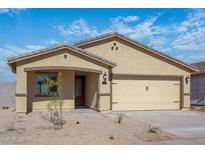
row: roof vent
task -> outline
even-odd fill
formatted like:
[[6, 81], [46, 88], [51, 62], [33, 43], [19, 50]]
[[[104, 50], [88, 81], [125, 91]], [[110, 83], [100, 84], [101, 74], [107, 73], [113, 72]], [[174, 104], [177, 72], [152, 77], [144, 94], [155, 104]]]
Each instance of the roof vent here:
[[119, 49], [116, 42], [114, 42], [112, 47], [111, 45], [111, 50], [116, 50], [117, 51]]
[[67, 59], [67, 55], [65, 53], [64, 58], [65, 59]]

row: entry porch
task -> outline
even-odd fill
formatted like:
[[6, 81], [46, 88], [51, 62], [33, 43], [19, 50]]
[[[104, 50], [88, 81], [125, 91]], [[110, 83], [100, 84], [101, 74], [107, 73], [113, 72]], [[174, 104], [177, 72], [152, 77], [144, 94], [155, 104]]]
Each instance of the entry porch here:
[[[31, 112], [35, 110], [48, 110], [47, 105], [50, 100], [48, 95], [48, 91], [50, 90], [54, 92], [58, 89], [55, 87], [49, 87], [52, 89], [49, 89], [48, 82], [48, 80], [56, 80], [60, 72], [61, 74], [62, 82], [61, 82], [63, 98], [64, 98], [63, 109], [87, 108], [91, 108], [97, 110], [97, 111], [110, 110], [110, 93], [102, 93], [103, 86], [109, 86], [108, 81], [104, 84], [101, 78], [105, 73], [99, 70], [81, 68], [73, 67], [37, 67], [35, 68], [26, 68], [25, 70], [27, 78], [27, 91], [25, 96], [17, 93], [17, 100], [22, 102], [17, 104], [16, 108], [18, 112], [26, 113]], [[25, 102], [24, 101], [28, 103], [22, 104]], [[25, 98], [25, 100], [21, 100]]]

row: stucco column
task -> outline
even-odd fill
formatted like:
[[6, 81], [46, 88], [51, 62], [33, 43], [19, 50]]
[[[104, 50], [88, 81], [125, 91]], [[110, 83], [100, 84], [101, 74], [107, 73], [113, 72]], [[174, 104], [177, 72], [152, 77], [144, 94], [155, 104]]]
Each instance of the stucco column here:
[[21, 114], [26, 114], [27, 112], [27, 83], [29, 83], [29, 81], [27, 81], [27, 72], [24, 72], [24, 69], [21, 67], [17, 67], [16, 80], [16, 113]]
[[75, 107], [75, 97], [73, 96], [75, 96], [74, 92], [75, 94], [74, 88], [75, 90], [75, 73], [74, 71], [60, 71], [59, 73], [61, 72], [62, 74], [62, 91], [64, 98], [63, 108], [66, 109], [74, 109]]
[[[111, 82], [110, 77], [109, 79], [110, 73], [109, 67], [106, 71], [105, 69], [102, 74], [100, 74], [98, 82], [98, 111], [107, 111], [111, 110], [111, 85], [110, 87]], [[105, 72], [107, 75], [107, 79], [105, 84], [104, 81], [103, 76]]]
[[183, 87], [183, 91], [182, 95], [183, 97], [183, 101], [182, 110], [189, 110], [190, 106], [190, 80], [188, 83], [186, 80], [187, 77], [191, 77], [188, 75], [186, 76], [184, 76], [183, 79], [183, 85], [182, 83]]

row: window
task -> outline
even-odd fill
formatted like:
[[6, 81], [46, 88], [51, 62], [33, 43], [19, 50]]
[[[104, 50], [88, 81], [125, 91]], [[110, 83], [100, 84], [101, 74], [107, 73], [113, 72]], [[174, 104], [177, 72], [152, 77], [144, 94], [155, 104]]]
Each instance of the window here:
[[48, 95], [48, 93], [49, 91], [53, 93], [56, 93], [57, 91], [57, 85], [54, 85], [49, 87], [48, 83], [48, 79], [49, 80], [57, 81], [57, 73], [53, 73], [51, 74], [37, 74], [37, 95]]

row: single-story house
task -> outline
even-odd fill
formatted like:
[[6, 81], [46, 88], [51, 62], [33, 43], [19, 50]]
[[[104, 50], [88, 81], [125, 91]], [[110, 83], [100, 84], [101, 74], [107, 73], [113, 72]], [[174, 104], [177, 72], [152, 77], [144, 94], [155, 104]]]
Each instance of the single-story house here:
[[190, 109], [190, 85], [189, 81], [191, 73], [197, 71], [195, 67], [173, 58], [137, 42], [118, 33], [110, 33], [87, 40], [72, 45], [64, 44], [49, 48], [14, 57], [8, 60], [8, 64], [14, 73], [16, 73], [16, 113], [26, 113], [33, 110], [40, 110], [47, 109], [48, 97], [48, 86], [46, 80], [48, 79], [55, 80], [59, 72], [61, 72], [63, 80], [62, 86], [64, 98], [63, 109], [72, 109], [83, 106], [101, 111], [140, 110]]
[[205, 105], [205, 62], [200, 62], [196, 63], [191, 64], [200, 70], [197, 72], [192, 72], [191, 75], [191, 104], [194, 105]]

